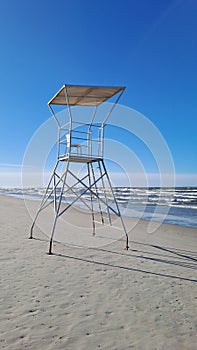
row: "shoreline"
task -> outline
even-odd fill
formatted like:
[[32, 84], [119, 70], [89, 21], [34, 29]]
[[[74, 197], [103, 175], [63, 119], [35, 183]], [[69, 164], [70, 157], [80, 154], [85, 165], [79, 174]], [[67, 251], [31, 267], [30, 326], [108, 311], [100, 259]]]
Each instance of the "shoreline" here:
[[[148, 203], [146, 208], [154, 208], [153, 211], [142, 210], [137, 206], [130, 207], [126, 207], [126, 208], [119, 203], [119, 207], [122, 212], [122, 216], [126, 218], [131, 218], [143, 220], [150, 222], [160, 223], [164, 224], [177, 225], [181, 227], [188, 228], [192, 228], [197, 229], [197, 221], [191, 222], [187, 220], [189, 219], [186, 215], [183, 221], [183, 214], [178, 214], [181, 216], [175, 215], [176, 216], [170, 215], [171, 218], [167, 217], [171, 210], [189, 210], [192, 212], [197, 210], [192, 207], [190, 208], [189, 206], [185, 207], [180, 206], [173, 206], [175, 205], [168, 206], [163, 204], [161, 205], [157, 204], [157, 206], [154, 204]], [[31, 201], [41, 202], [43, 197], [39, 195], [35, 194], [24, 194], [0, 193], [0, 195], [7, 196], [13, 198], [21, 199], [25, 201]], [[78, 205], [74, 206], [81, 210], [87, 211], [82, 206]], [[160, 215], [160, 218], [153, 216], [155, 215], [154, 211], [156, 210], [156, 215]], [[63, 199], [62, 203], [70, 203]], [[160, 213], [160, 210], [164, 210], [164, 213]], [[135, 212], [137, 207], [137, 216]], [[146, 206], [142, 205], [142, 209]], [[164, 219], [162, 216], [164, 214]]]
[[[133, 219], [126, 218], [126, 225], [135, 226], [129, 231], [130, 247], [128, 251], [124, 251], [124, 237], [120, 237], [116, 240], [108, 239], [108, 231], [98, 231], [98, 237], [104, 245], [96, 246], [78, 246], [68, 241], [62, 244], [54, 241], [54, 252], [52, 256], [47, 255], [49, 239], [37, 226], [35, 230], [35, 239], [28, 240], [29, 232], [32, 221], [23, 200], [11, 197], [0, 195], [0, 238], [1, 242], [0, 259], [1, 276], [0, 287], [0, 334], [1, 348], [6, 350], [27, 349], [39, 349], [42, 343], [42, 350], [107, 349], [155, 349], [192, 350], [196, 349], [197, 337], [196, 312], [197, 254], [194, 249], [197, 245], [197, 230], [168, 224], [161, 224], [153, 235], [147, 232], [149, 222], [141, 220], [136, 223]], [[89, 216], [76, 209], [72, 208], [63, 224], [66, 235], [69, 230], [71, 236], [79, 234], [76, 239], [89, 234]], [[27, 201], [33, 213], [36, 208], [37, 201]], [[50, 220], [48, 212], [42, 221]], [[91, 243], [95, 239], [90, 235], [88, 239]], [[79, 219], [80, 226], [76, 224]]]

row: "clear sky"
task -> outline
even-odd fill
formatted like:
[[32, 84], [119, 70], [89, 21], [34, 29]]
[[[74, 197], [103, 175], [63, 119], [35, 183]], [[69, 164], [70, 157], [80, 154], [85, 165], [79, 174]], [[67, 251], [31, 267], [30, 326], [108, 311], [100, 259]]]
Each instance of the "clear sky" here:
[[[174, 162], [179, 185], [197, 185], [197, 132], [197, 0], [191, 0], [93, 0], [0, 0], [0, 99], [1, 103], [0, 116], [1, 120], [0, 139], [0, 187], [17, 183], [17, 177], [26, 147], [33, 134], [42, 123], [51, 116], [46, 103], [64, 83], [102, 85], [126, 85], [126, 90], [120, 102], [140, 112], [152, 121], [162, 134], [170, 149]], [[9, 173], [12, 181], [6, 181]], [[142, 153], [140, 161], [145, 162]]]

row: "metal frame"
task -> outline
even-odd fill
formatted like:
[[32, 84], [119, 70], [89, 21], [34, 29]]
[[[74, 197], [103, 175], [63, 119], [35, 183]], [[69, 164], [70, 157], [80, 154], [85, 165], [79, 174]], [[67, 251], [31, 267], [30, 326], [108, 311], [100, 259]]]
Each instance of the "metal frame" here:
[[[69, 120], [67, 124], [61, 125], [54, 111], [51, 106], [51, 101], [48, 105], [58, 126], [58, 144], [56, 164], [53, 171], [44, 195], [31, 227], [30, 239], [33, 239], [33, 230], [40, 212], [53, 203], [54, 211], [54, 219], [51, 234], [49, 248], [49, 254], [52, 254], [52, 248], [56, 225], [58, 218], [68, 210], [73, 205], [79, 200], [90, 210], [92, 218], [92, 222], [93, 236], [96, 232], [96, 225], [95, 214], [99, 212], [102, 224], [108, 223], [110, 226], [112, 224], [111, 213], [117, 215], [120, 219], [126, 239], [126, 248], [128, 251], [129, 245], [128, 234], [117, 202], [113, 190], [107, 170], [104, 161], [104, 129], [109, 117], [124, 91], [124, 88], [119, 91], [116, 99], [102, 123], [95, 123], [95, 119], [98, 106], [95, 106], [91, 120], [89, 124], [73, 120], [71, 108], [69, 101], [69, 96], [66, 85], [64, 86], [65, 96], [65, 104], [68, 108]], [[71, 167], [72, 163], [83, 163], [87, 165], [87, 172], [81, 179], [74, 173]], [[63, 210], [61, 207], [62, 199], [69, 190], [76, 196]], [[90, 200], [90, 206], [82, 197], [89, 192]], [[80, 194], [76, 192], [75, 187], [80, 184], [84, 190]], [[76, 181], [72, 186], [67, 183], [68, 175]], [[108, 196], [109, 190], [114, 202], [114, 207], [110, 204]], [[64, 161], [65, 169], [62, 174], [59, 171], [59, 167]], [[104, 194], [104, 199], [99, 190], [101, 187]], [[69, 144], [66, 140], [66, 135], [69, 135]], [[98, 205], [98, 209], [95, 209], [95, 199]], [[96, 132], [96, 137], [92, 137]], [[80, 147], [80, 152], [77, 151]], [[96, 171], [98, 168], [98, 174]]]

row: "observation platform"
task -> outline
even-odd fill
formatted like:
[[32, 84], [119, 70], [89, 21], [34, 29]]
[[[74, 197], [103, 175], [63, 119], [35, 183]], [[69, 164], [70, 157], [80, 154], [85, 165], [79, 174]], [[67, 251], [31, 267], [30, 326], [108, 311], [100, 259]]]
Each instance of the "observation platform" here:
[[60, 161], [66, 161], [78, 163], [91, 163], [100, 161], [104, 158], [101, 157], [81, 155], [80, 156], [76, 155], [73, 155], [69, 154], [71, 155], [61, 156], [57, 159]]

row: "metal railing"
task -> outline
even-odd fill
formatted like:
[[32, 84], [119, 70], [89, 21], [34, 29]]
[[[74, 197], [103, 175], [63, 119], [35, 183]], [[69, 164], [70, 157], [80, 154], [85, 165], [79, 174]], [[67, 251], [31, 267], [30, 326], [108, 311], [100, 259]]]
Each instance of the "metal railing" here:
[[90, 124], [78, 122], [73, 121], [71, 126], [69, 123], [59, 128], [58, 139], [58, 158], [68, 157], [69, 156], [84, 157], [88, 157], [103, 158], [103, 144], [104, 140], [103, 133], [103, 124]]

